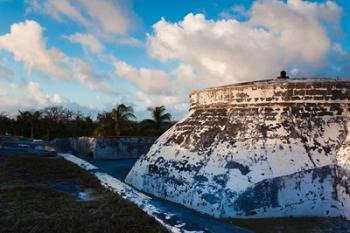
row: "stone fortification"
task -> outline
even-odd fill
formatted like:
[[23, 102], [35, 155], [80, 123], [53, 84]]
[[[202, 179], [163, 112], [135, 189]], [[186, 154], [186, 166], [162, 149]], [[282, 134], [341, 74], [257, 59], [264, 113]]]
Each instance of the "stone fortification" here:
[[244, 83], [194, 91], [190, 96], [190, 109], [189, 114], [160, 137], [145, 156], [141, 157], [130, 172], [126, 181], [137, 188], [154, 195], [218, 217], [268, 217], [291, 216], [344, 216], [350, 219], [350, 133], [349, 113], [350, 109], [350, 82], [346, 80], [324, 79], [281, 79]]

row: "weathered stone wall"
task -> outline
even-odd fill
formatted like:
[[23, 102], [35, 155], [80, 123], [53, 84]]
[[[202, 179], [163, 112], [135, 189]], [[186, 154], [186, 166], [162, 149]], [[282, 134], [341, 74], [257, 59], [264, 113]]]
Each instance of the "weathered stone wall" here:
[[142, 155], [146, 154], [151, 146], [152, 146], [155, 140], [154, 138], [140, 137], [120, 137], [116, 138], [113, 137], [109, 138], [98, 138], [96, 141], [96, 150], [94, 155], [94, 159], [113, 159], [134, 158], [138, 158]]
[[265, 104], [270, 105], [274, 103], [285, 104], [302, 104], [306, 103], [327, 105], [336, 103], [340, 104], [349, 102], [350, 90], [350, 84], [348, 81], [340, 80], [325, 79], [309, 80], [272, 80], [224, 86], [223, 87], [211, 88], [193, 92], [190, 96], [191, 104], [191, 109], [208, 108], [217, 108], [221, 106], [227, 107], [231, 105], [260, 105]]
[[82, 137], [77, 138], [60, 138], [53, 140], [53, 144], [58, 152], [71, 152], [75, 154], [86, 155], [93, 156], [94, 159], [119, 159], [134, 158], [138, 158], [142, 155], [148, 152], [149, 149], [155, 140], [154, 138], [140, 137], [110, 137], [102, 138]]
[[179, 122], [159, 138], [147, 154], [139, 159], [127, 177], [126, 182], [141, 190], [215, 216], [224, 217], [253, 217], [308, 216], [344, 216], [350, 219], [350, 126], [349, 122], [350, 82], [342, 80], [272, 80], [205, 89], [191, 94], [191, 109], [187, 117]]
[[1, 136], [0, 134], [0, 156], [55, 156], [57, 155], [55, 151], [51, 149], [53, 148], [48, 147], [47, 143], [41, 140], [33, 140], [28, 138], [15, 136]]
[[87, 155], [91, 156], [95, 153], [96, 143], [96, 138], [88, 137], [76, 137], [78, 138], [73, 137], [70, 137], [66, 138], [58, 138], [54, 139], [51, 143], [58, 153], [65, 153], [69, 152], [78, 155]]

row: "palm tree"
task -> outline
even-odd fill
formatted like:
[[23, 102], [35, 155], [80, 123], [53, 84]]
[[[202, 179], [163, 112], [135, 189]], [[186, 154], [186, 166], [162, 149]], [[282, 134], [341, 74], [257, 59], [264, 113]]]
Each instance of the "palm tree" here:
[[23, 126], [27, 128], [28, 126], [30, 129], [30, 138], [34, 139], [34, 129], [35, 129], [42, 114], [42, 112], [38, 111], [23, 111], [25, 112], [19, 111], [19, 115], [17, 117], [17, 121], [21, 123]]
[[171, 114], [166, 112], [166, 108], [163, 106], [157, 106], [155, 107], [151, 107], [147, 109], [147, 110], [151, 112], [152, 116], [152, 119], [146, 119], [142, 121], [142, 124], [147, 131], [148, 128], [151, 132], [152, 130], [156, 136], [160, 136], [171, 124]]
[[13, 133], [15, 130], [15, 123], [14, 119], [11, 119], [6, 113], [0, 112], [0, 135], [5, 135], [11, 132]]
[[112, 117], [115, 122], [115, 132], [116, 136], [120, 136], [122, 134], [123, 130], [125, 130], [130, 127], [131, 123], [130, 125], [132, 119], [136, 119], [135, 115], [133, 113], [133, 109], [131, 106], [127, 106], [123, 104], [121, 104], [112, 110]]
[[97, 118], [98, 122], [97, 126], [94, 131], [94, 135], [98, 137], [105, 136], [111, 136], [114, 134], [114, 130], [115, 122], [112, 116], [112, 113], [110, 112], [106, 112], [98, 114]]

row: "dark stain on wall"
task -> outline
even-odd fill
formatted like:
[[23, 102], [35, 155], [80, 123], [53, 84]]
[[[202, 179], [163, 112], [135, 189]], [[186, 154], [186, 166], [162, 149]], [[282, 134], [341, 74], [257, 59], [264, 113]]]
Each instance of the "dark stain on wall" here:
[[251, 171], [249, 167], [250, 166], [246, 166], [234, 161], [228, 161], [226, 165], [225, 164], [225, 168], [232, 169], [238, 169], [240, 171], [242, 175], [246, 175], [247, 174]]

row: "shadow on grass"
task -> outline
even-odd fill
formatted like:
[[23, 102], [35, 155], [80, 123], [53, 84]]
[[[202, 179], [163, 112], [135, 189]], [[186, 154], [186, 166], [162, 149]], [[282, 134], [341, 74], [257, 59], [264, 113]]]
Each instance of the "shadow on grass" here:
[[309, 217], [301, 218], [287, 217], [285, 218], [278, 218], [256, 219], [227, 219], [227, 221], [234, 224], [245, 228], [253, 231], [257, 233], [326, 233], [350, 233], [350, 221], [340, 218], [325, 218]]
[[[49, 158], [15, 157], [8, 158], [0, 157], [0, 232], [14, 232], [18, 233], [31, 232], [85, 232], [89, 233], [106, 232], [165, 232], [165, 229], [154, 220], [132, 203], [109, 191], [103, 188], [94, 176], [74, 165], [60, 158]], [[78, 201], [74, 194], [76, 186], [79, 192], [88, 189], [93, 191], [99, 197], [90, 201]], [[57, 188], [57, 183], [74, 186], [65, 188]]]

